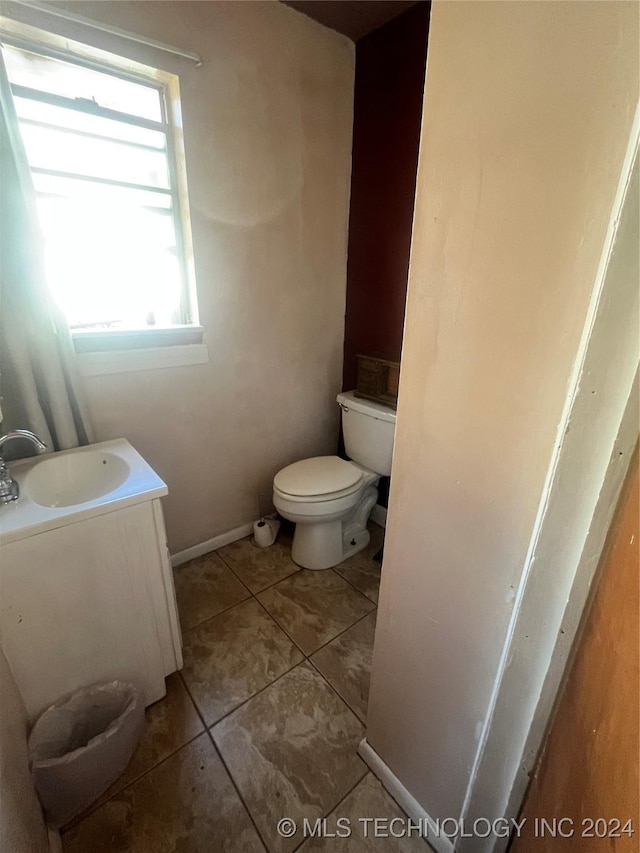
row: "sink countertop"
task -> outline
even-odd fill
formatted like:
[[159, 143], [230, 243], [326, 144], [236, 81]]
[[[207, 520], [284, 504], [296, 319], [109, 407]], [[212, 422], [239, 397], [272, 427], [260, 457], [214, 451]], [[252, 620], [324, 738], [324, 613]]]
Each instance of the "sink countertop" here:
[[[53, 529], [163, 496], [169, 493], [167, 486], [142, 457], [124, 438], [48, 454], [43, 454], [7, 464], [12, 476], [20, 485], [20, 496], [18, 500], [5, 505], [0, 505], [0, 545], [12, 542]], [[69, 455], [97, 451], [106, 451], [120, 458], [128, 464], [129, 472], [124, 482], [108, 493], [91, 500], [68, 506], [53, 507], [41, 505], [32, 500], [24, 487], [26, 477], [30, 470], [43, 460]]]

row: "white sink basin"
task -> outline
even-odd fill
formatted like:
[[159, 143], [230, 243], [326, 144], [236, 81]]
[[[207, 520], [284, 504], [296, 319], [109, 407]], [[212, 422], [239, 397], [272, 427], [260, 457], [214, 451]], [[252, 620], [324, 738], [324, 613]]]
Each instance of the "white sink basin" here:
[[36, 463], [27, 474], [24, 484], [24, 492], [37, 504], [48, 507], [66, 507], [85, 503], [107, 495], [123, 484], [129, 475], [129, 464], [119, 456], [107, 451], [92, 450], [81, 453], [54, 456]]
[[105, 442], [10, 463], [10, 473], [19, 485], [19, 499], [0, 507], [0, 546], [49, 530], [164, 496], [168, 491], [166, 485], [147, 463], [125, 439], [116, 439]]

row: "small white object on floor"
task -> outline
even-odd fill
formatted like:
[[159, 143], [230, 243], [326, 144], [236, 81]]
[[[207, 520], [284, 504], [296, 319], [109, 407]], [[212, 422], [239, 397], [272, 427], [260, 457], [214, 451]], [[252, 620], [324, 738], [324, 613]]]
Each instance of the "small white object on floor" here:
[[280, 521], [274, 518], [266, 517], [255, 522], [253, 527], [254, 539], [255, 544], [263, 548], [269, 547], [275, 542], [280, 526]]

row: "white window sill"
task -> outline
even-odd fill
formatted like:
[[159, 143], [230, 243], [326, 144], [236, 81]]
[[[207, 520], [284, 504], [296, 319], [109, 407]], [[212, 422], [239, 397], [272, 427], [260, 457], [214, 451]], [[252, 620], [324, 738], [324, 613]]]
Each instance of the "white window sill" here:
[[97, 331], [91, 329], [81, 330], [72, 330], [72, 336], [76, 353], [113, 351], [118, 350], [132, 350], [198, 344], [202, 343], [204, 330], [202, 326], [187, 324], [168, 327], [150, 327], [136, 330], [126, 329], [103, 330]]
[[77, 363], [81, 375], [85, 377], [171, 368], [208, 363], [208, 350], [205, 344], [193, 344], [151, 347], [124, 350], [118, 349], [77, 353]]

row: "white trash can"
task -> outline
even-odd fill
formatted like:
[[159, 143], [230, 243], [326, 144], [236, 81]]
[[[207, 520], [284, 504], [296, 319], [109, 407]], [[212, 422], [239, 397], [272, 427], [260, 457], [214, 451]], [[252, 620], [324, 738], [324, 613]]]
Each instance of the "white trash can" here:
[[54, 828], [59, 828], [92, 804], [124, 771], [140, 738], [144, 721], [144, 705], [134, 685], [118, 681], [84, 688], [59, 701], [43, 712], [36, 722], [29, 736], [29, 757], [34, 782], [49, 825]]

